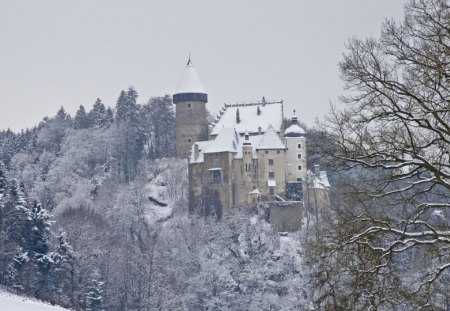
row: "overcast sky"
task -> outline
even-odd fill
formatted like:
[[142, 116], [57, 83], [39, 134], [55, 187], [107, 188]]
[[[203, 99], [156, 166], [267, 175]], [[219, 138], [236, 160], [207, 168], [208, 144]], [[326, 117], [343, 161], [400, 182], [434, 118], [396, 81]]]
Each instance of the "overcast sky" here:
[[283, 99], [287, 117], [295, 107], [301, 120], [312, 126], [316, 116], [322, 115], [328, 111], [330, 101], [336, 102], [342, 91], [342, 84], [339, 78], [338, 64], [345, 49], [345, 42], [351, 37], [378, 37], [381, 25], [385, 18], [402, 19], [404, 0], [287, 0], [221, 1], [215, 0], [193, 1], [188, 0], [136, 1], [0, 0], [0, 129], [10, 128], [16, 131], [36, 124], [46, 116], [54, 116], [61, 105], [73, 116], [80, 104], [90, 109], [98, 96], [107, 105], [114, 106], [120, 91], [133, 85], [139, 94], [139, 103], [147, 102], [148, 97], [174, 93], [189, 53], [209, 96], [208, 109], [215, 114], [224, 102], [236, 102], [258, 100], [263, 96], [267, 99]]

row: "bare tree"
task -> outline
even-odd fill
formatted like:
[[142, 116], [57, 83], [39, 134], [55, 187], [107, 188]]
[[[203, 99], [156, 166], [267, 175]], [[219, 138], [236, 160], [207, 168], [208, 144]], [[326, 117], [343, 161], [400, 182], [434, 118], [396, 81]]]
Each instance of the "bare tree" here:
[[[345, 263], [346, 281], [354, 302], [361, 301], [361, 308], [408, 304], [414, 300], [418, 305], [433, 308], [448, 308], [448, 293], [440, 293], [441, 281], [448, 277], [450, 265], [450, 230], [449, 226], [450, 186], [450, 5], [448, 0], [410, 0], [405, 7], [405, 16], [401, 24], [391, 20], [385, 22], [379, 39], [351, 39], [340, 65], [341, 75], [347, 91], [342, 100], [346, 107], [340, 110], [334, 106], [322, 128], [334, 143], [325, 150], [334, 158], [341, 160], [339, 164], [347, 170], [345, 177], [348, 184], [340, 190], [338, 200], [335, 204], [336, 211], [334, 225], [340, 224], [340, 229], [329, 233], [335, 238], [326, 240], [327, 249], [335, 255], [352, 255]], [[394, 291], [395, 295], [388, 295], [386, 288]], [[402, 271], [407, 264], [410, 270]], [[359, 281], [351, 284], [350, 280]]]

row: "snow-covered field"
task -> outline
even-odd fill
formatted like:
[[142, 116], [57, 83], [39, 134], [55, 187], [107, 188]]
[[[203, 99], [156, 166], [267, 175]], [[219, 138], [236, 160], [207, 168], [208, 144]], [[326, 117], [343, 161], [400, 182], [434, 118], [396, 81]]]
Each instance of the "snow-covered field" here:
[[0, 289], [0, 311], [67, 311], [69, 310], [60, 307], [52, 306], [46, 303], [28, 298], [12, 294], [4, 291]]

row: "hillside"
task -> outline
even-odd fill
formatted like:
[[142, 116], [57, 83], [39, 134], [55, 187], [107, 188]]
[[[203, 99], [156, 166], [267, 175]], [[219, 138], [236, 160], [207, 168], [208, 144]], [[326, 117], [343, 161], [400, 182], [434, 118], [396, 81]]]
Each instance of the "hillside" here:
[[0, 310], [3, 311], [31, 311], [29, 310], [36, 311], [63, 311], [68, 309], [50, 305], [41, 301], [35, 300], [29, 298], [16, 295], [0, 290]]

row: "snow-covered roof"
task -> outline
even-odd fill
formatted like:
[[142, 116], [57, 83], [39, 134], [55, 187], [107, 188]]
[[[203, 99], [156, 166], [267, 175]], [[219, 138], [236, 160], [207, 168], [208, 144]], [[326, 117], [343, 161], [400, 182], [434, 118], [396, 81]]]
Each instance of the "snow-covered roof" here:
[[[277, 132], [280, 132], [282, 127], [283, 111], [283, 101], [273, 101], [269, 102], [265, 100], [261, 102], [234, 104], [225, 104], [216, 118], [214, 127], [212, 131], [211, 135], [218, 135], [222, 128], [227, 127], [235, 127], [239, 134], [243, 134], [247, 131], [251, 134], [255, 134], [259, 132], [259, 128], [261, 128], [262, 132], [271, 124]], [[240, 122], [238, 123], [236, 119], [236, 113], [239, 108], [239, 116]], [[258, 111], [258, 106], [259, 108], [259, 114]]]
[[244, 143], [250, 143], [250, 144], [252, 147], [252, 157], [253, 159], [257, 159], [257, 151], [256, 147], [262, 139], [263, 135], [256, 135], [252, 136], [249, 136], [249, 140], [242, 139], [241, 137], [240, 142], [240, 143], [238, 147], [237, 153], [235, 156], [235, 158], [239, 159], [243, 157], [243, 148], [242, 148]]
[[[252, 147], [252, 158], [257, 159], [258, 157], [257, 150], [263, 149], [285, 149], [285, 146], [273, 128], [269, 126], [269, 127], [264, 134], [249, 136], [249, 139], [247, 140], [240, 136], [234, 128], [225, 128], [216, 136], [214, 140], [197, 142], [192, 146], [191, 150], [190, 163], [200, 163], [204, 162], [204, 154], [209, 153], [230, 152], [235, 153], [234, 158], [239, 159], [243, 159], [243, 149], [244, 143], [250, 144]], [[196, 155], [195, 146], [196, 144], [198, 147], [198, 152]]]
[[258, 188], [256, 188], [254, 189], [247, 194], [260, 194], [260, 192]]
[[[200, 142], [195, 142], [195, 144], [193, 144], [191, 150], [190, 163], [202, 163], [204, 160], [204, 150], [205, 150], [211, 145], [213, 141], [198, 141]], [[199, 146], [198, 147], [198, 153], [199, 154], [195, 155], [195, 145]]]
[[296, 136], [305, 135], [305, 130], [298, 125], [297, 124], [293, 124], [287, 128], [284, 133], [286, 137], [287, 136]]
[[212, 142], [209, 147], [204, 150], [204, 153], [209, 153], [230, 152], [237, 152], [238, 147], [239, 143], [239, 135], [234, 128], [224, 128], [217, 136]]
[[326, 171], [319, 171], [315, 173], [309, 170], [307, 172], [307, 176], [308, 188], [323, 189], [330, 189], [330, 186]]
[[266, 149], [286, 149], [285, 145], [284, 144], [276, 132], [272, 125], [269, 125], [269, 126], [256, 147], [257, 150]]
[[187, 93], [202, 93], [206, 94], [206, 91], [190, 59], [189, 59], [182, 76], [180, 80], [177, 88], [174, 94]]

